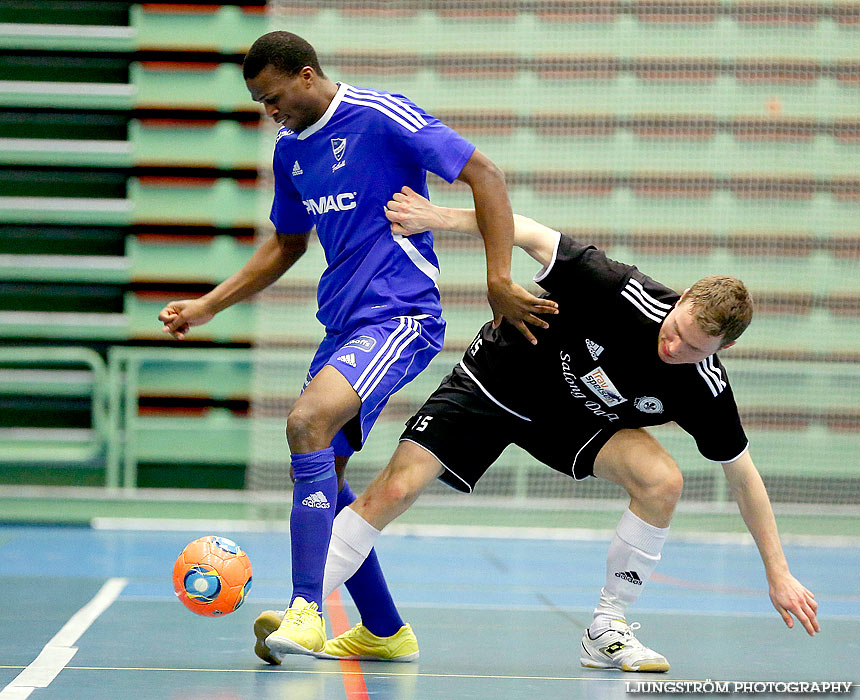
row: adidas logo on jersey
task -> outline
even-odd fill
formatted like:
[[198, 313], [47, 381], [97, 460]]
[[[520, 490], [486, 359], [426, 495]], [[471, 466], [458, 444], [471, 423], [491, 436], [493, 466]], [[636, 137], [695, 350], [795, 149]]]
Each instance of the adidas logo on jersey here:
[[624, 572], [616, 572], [615, 576], [635, 585], [642, 585], [642, 581], [639, 576], [635, 571], [628, 571]]
[[601, 353], [603, 352], [604, 348], [598, 344], [594, 342], [589, 339], [585, 339], [585, 343], [588, 351], [593, 360], [596, 361]]
[[337, 360], [342, 362], [354, 368], [356, 367], [355, 353], [348, 353], [350, 354], [343, 355], [337, 358]]
[[330, 509], [330, 504], [321, 490], [309, 495], [302, 500], [302, 504], [311, 508], [326, 509]]
[[303, 171], [300, 166], [298, 162], [299, 161], [295, 161], [292, 172], [292, 176], [302, 175]]

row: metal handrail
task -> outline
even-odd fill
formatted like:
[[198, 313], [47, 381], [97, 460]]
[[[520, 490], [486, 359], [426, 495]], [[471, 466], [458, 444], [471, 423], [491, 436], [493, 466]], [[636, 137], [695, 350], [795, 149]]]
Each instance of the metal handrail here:
[[105, 362], [99, 354], [89, 348], [75, 347], [52, 347], [6, 346], [0, 348], [0, 363], [16, 365], [39, 364], [45, 363], [58, 364], [87, 365], [93, 373], [91, 396], [91, 425], [96, 438], [92, 443], [94, 456], [104, 451], [108, 438], [107, 368]]
[[222, 362], [251, 361], [252, 350], [248, 348], [146, 348], [119, 346], [111, 346], [108, 351], [108, 373], [107, 384], [108, 406], [108, 430], [106, 472], [106, 485], [110, 488], [122, 487], [129, 490], [136, 488], [137, 480], [137, 451], [136, 447], [137, 409], [139, 393], [139, 375], [141, 364], [147, 361], [170, 362]]

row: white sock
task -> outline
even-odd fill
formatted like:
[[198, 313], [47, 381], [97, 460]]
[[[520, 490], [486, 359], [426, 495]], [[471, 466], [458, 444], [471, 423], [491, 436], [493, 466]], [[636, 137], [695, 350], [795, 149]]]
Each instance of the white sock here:
[[350, 578], [360, 567], [369, 554], [380, 532], [348, 506], [338, 514], [333, 523], [331, 539], [326, 560], [322, 595], [323, 601], [337, 588]]
[[649, 524], [637, 516], [628, 508], [622, 516], [608, 551], [605, 584], [601, 591], [600, 601], [594, 611], [594, 618], [589, 628], [592, 638], [608, 629], [612, 619], [625, 620], [626, 608], [637, 601], [645, 583], [649, 580], [661, 557], [661, 551], [670, 528], [659, 528]]

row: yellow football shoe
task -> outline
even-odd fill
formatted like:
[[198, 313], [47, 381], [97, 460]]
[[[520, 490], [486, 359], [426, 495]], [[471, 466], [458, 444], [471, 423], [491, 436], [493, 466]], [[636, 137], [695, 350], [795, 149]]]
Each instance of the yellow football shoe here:
[[360, 623], [353, 628], [333, 639], [327, 641], [322, 651], [315, 654], [318, 658], [367, 660], [401, 662], [409, 662], [419, 659], [419, 651], [417, 639], [410, 625], [405, 623], [394, 635], [387, 637], [376, 636]]
[[322, 651], [326, 641], [325, 623], [316, 603], [307, 601], [299, 595], [293, 602], [292, 606], [286, 610], [284, 617], [278, 628], [265, 639], [264, 644], [268, 649], [268, 653], [279, 665], [285, 655], [294, 654], [314, 655], [318, 652]]
[[285, 611], [266, 610], [261, 613], [254, 622], [254, 632], [256, 639], [254, 651], [257, 656], [267, 663], [274, 665], [280, 664], [280, 660], [271, 655], [270, 651], [265, 642], [268, 636], [278, 629], [285, 615]]

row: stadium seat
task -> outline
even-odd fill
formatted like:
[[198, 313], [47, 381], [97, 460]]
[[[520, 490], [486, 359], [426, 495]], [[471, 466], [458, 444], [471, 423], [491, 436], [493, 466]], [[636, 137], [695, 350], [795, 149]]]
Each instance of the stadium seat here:
[[146, 3], [131, 6], [130, 23], [135, 32], [138, 47], [147, 49], [212, 50], [228, 53], [247, 50], [256, 38], [267, 31], [267, 19], [263, 11], [265, 6], [219, 6], [215, 3], [207, 5]]

